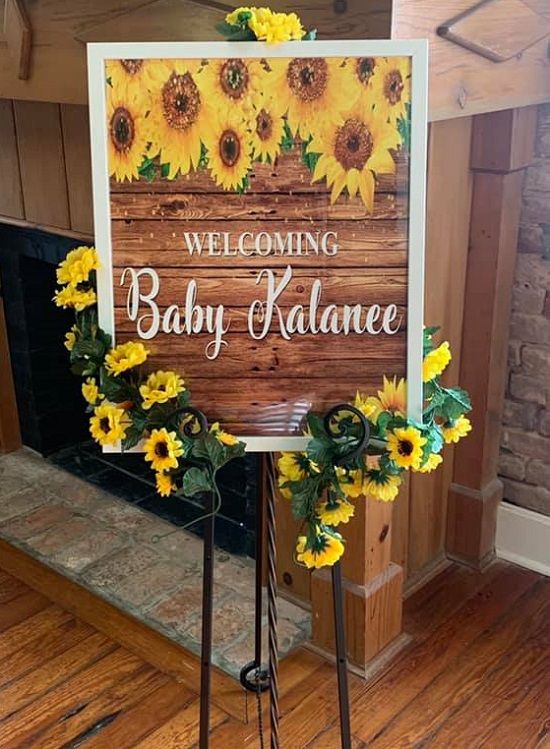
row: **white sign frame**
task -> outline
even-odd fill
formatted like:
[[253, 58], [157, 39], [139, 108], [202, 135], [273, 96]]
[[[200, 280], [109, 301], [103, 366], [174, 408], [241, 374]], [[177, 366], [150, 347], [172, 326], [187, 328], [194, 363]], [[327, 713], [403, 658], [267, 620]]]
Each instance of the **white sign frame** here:
[[[421, 422], [422, 416], [422, 366], [423, 332], [424, 267], [426, 192], [428, 46], [427, 40], [346, 40], [340, 41], [291, 42], [277, 45], [255, 42], [201, 42], [91, 43], [87, 47], [94, 215], [95, 243], [102, 266], [97, 275], [99, 325], [114, 338], [114, 314], [112, 272], [110, 198], [108, 166], [105, 82], [105, 61], [115, 59], [175, 59], [287, 57], [409, 56], [412, 63], [411, 98], [411, 145], [410, 154], [408, 263], [407, 332], [407, 395], [408, 417]], [[271, 452], [283, 450], [304, 450], [308, 438], [291, 436], [280, 437], [240, 436], [249, 452]], [[105, 451], [121, 452], [120, 445]]]

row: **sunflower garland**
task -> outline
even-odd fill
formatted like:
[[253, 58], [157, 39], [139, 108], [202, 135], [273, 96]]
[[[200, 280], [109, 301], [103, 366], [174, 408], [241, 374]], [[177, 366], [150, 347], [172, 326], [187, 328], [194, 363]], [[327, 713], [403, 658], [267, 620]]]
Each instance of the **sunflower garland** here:
[[189, 496], [213, 491], [220, 501], [216, 481], [217, 471], [229, 461], [244, 454], [244, 443], [216, 423], [208, 430], [197, 429], [197, 420], [190, 405], [191, 396], [183, 378], [177, 372], [161, 370], [144, 373], [150, 352], [141, 342], [127, 341], [112, 347], [111, 337], [98, 325], [96, 302], [96, 271], [100, 268], [96, 250], [91, 247], [80, 247], [70, 252], [58, 268], [57, 279], [61, 286], [53, 297], [56, 305], [75, 309], [75, 323], [65, 337], [64, 345], [69, 352], [72, 373], [83, 378], [82, 393], [90, 418], [90, 434], [102, 447], [120, 444], [123, 450], [129, 450], [142, 441], [145, 461], [151, 466], [157, 491], [163, 498], [175, 494]]
[[[296, 560], [310, 569], [333, 565], [344, 553], [344, 540], [338, 529], [353, 516], [355, 499], [364, 494], [368, 500], [390, 502], [396, 499], [406, 471], [426, 473], [436, 470], [443, 460], [442, 451], [445, 443], [456, 443], [472, 429], [466, 414], [472, 408], [468, 394], [459, 388], [446, 388], [441, 385], [440, 377], [452, 358], [448, 341], [435, 348], [433, 340], [438, 328], [425, 328], [424, 333], [424, 409], [422, 422], [416, 422], [406, 417], [405, 380], [384, 377], [382, 390], [373, 396], [358, 392], [351, 405], [363, 414], [370, 428], [370, 439], [364, 452], [341, 465], [342, 445], [327, 433], [323, 419], [315, 413], [308, 413], [307, 425], [310, 438], [305, 451], [298, 453], [283, 452], [278, 461], [278, 484], [283, 498], [292, 502], [293, 515], [302, 522], [303, 530], [297, 539]], [[358, 416], [344, 411], [340, 423], [349, 439], [358, 439], [361, 431]]]

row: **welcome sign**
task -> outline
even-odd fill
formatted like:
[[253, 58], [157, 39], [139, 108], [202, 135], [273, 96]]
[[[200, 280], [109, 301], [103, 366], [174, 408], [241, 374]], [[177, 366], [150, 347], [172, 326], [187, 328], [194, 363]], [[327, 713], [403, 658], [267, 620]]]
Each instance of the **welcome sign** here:
[[407, 377], [409, 414], [421, 413], [422, 289], [426, 104], [426, 46], [415, 42], [302, 42], [276, 46], [254, 43], [89, 45], [89, 75], [92, 130], [96, 241], [103, 265], [98, 278], [100, 324], [119, 342], [140, 338], [151, 352], [148, 364], [153, 369], [176, 369], [188, 382], [196, 405], [259, 449], [293, 448], [300, 444], [304, 416], [311, 408], [322, 412], [360, 392], [375, 393], [385, 376]]

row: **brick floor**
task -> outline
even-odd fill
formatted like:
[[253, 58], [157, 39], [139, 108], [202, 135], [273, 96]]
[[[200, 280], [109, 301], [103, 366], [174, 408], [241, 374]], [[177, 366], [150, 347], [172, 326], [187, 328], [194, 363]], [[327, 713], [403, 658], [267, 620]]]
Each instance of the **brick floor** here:
[[[195, 536], [48, 463], [31, 451], [25, 449], [0, 457], [0, 537], [6, 540], [144, 621], [195, 653], [200, 652], [202, 541]], [[236, 677], [242, 666], [254, 657], [254, 565], [252, 560], [217, 550], [215, 556], [214, 610], [215, 614], [213, 662]], [[279, 640], [282, 657], [307, 639], [310, 629], [310, 613], [286, 601], [281, 601], [279, 615]], [[264, 645], [267, 640], [267, 631], [264, 623]]]

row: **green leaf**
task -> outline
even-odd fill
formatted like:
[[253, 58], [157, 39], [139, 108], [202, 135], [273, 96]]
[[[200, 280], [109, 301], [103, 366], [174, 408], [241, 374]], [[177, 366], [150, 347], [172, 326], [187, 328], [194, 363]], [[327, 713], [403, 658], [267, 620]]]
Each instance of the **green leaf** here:
[[310, 29], [303, 35], [302, 40], [305, 41], [311, 41], [316, 40], [317, 36], [317, 29]]
[[205, 435], [194, 442], [192, 453], [194, 457], [204, 460], [210, 463], [214, 471], [215, 471], [227, 462], [223, 446], [213, 434], [209, 432]]
[[201, 493], [212, 491], [214, 487], [207, 471], [197, 467], [192, 467], [187, 470], [183, 477], [182, 487], [184, 495], [191, 496]]
[[238, 194], [244, 194], [250, 187], [250, 181], [249, 174], [247, 173], [240, 184], [237, 186], [236, 190]]
[[282, 151], [289, 151], [293, 149], [295, 144], [294, 138], [291, 130], [285, 118], [284, 125], [284, 132], [280, 144]]
[[338, 451], [338, 445], [326, 435], [314, 438], [307, 444], [307, 455], [310, 460], [321, 465], [333, 462], [333, 458]]
[[306, 417], [307, 424], [311, 433], [313, 437], [320, 437], [322, 438], [327, 436], [324, 426], [324, 419], [317, 414], [309, 412]]
[[170, 172], [170, 163], [162, 163], [160, 169], [160, 174], [161, 178], [167, 179]]
[[102, 370], [100, 380], [100, 390], [105, 396], [107, 400], [114, 402], [120, 402], [127, 399], [128, 393], [128, 387], [124, 380], [107, 374], [105, 370]]
[[442, 415], [445, 416], [447, 421], [453, 420], [465, 413], [471, 410], [471, 402], [467, 392], [460, 388], [444, 389], [445, 397], [441, 409]]
[[75, 343], [71, 353], [71, 359], [75, 361], [80, 358], [91, 359], [102, 361], [106, 352], [105, 344], [100, 340], [81, 336]]
[[132, 424], [129, 428], [126, 429], [126, 436], [122, 443], [122, 450], [129, 450], [134, 447], [138, 444], [143, 434], [143, 430], [139, 428], [136, 424]]

